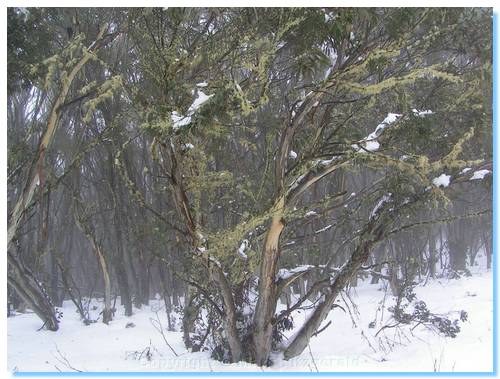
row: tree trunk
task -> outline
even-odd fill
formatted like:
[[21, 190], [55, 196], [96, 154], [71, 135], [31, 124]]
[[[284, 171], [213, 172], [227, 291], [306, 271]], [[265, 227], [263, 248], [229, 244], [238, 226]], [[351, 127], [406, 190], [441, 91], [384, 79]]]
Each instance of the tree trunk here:
[[[103, 319], [103, 323], [107, 324], [111, 321], [113, 316], [113, 312], [111, 304], [111, 284], [109, 272], [106, 259], [99, 245], [93, 232], [90, 227], [80, 220], [77, 214], [78, 210], [74, 209], [74, 217], [77, 225], [82, 232], [87, 238], [91, 245], [92, 249], [98, 260], [98, 262], [102, 272], [104, 285], [104, 302]], [[77, 200], [79, 204], [81, 200]]]
[[104, 284], [104, 302], [103, 319], [103, 323], [108, 324], [112, 320], [113, 316], [113, 312], [111, 304], [111, 285], [109, 273], [104, 255], [98, 245], [94, 243], [94, 250], [98, 258], [101, 269], [103, 274]]
[[[64, 267], [60, 260], [58, 260], [57, 263], [61, 273], [61, 278], [64, 286], [72, 301], [85, 324], [90, 323], [85, 313], [83, 305], [81, 299], [80, 293], [67, 269]], [[74, 288], [77, 290], [78, 294], [75, 293]]]
[[223, 319], [224, 327], [228, 340], [229, 346], [230, 346], [232, 362], [239, 362], [242, 357], [242, 347], [237, 328], [236, 323], [237, 314], [234, 300], [231, 288], [221, 269], [217, 266], [212, 268], [214, 277], [219, 285], [224, 303], [225, 316]]
[[50, 281], [50, 287], [51, 297], [56, 306], [62, 307], [64, 298], [64, 296], [61, 296], [59, 289], [59, 274], [58, 269], [56, 252], [52, 249], [49, 256], [50, 262], [50, 270], [51, 274]]
[[9, 249], [16, 234], [27, 207], [29, 206], [37, 188], [40, 183], [40, 175], [43, 171], [46, 150], [54, 138], [55, 132], [57, 128], [61, 110], [68, 94], [72, 83], [75, 78], [89, 60], [94, 56], [92, 53], [100, 48], [103, 36], [109, 25], [105, 24], [101, 29], [96, 39], [78, 61], [68, 74], [65, 79], [61, 81], [61, 86], [50, 112], [47, 123], [47, 127], [41, 137], [36, 155], [36, 159], [31, 166], [26, 184], [9, 218], [8, 227], [8, 239], [7, 244]]
[[[108, 152], [109, 176], [112, 200], [114, 205], [114, 212], [113, 217], [115, 233], [115, 245], [116, 247], [113, 262], [114, 260], [115, 272], [117, 277], [118, 285], [120, 289], [120, 296], [121, 304], [125, 307], [125, 316], [131, 316], [133, 312], [131, 291], [129, 284], [129, 278], [134, 279], [134, 275], [127, 272], [126, 268], [130, 263], [123, 245], [123, 237], [122, 224], [125, 219], [121, 211], [123, 205], [121, 189], [119, 187], [119, 183], [116, 177], [115, 166], [111, 147], [108, 147]], [[112, 123], [108, 121], [111, 117], [105, 112], [107, 125]]]
[[174, 331], [175, 327], [171, 319], [172, 303], [170, 294], [172, 290], [168, 285], [168, 281], [166, 275], [163, 262], [158, 262], [158, 270], [160, 278], [165, 305], [166, 315], [167, 313], [168, 329], [170, 331]]
[[194, 324], [198, 315], [199, 308], [194, 304], [196, 297], [193, 288], [189, 287], [185, 298], [185, 302], [183, 308], [183, 316], [182, 320], [183, 334], [183, 338], [185, 346], [188, 349], [193, 347], [193, 343], [191, 339], [190, 333], [194, 332]]
[[[173, 199], [179, 214], [183, 219], [189, 235], [193, 249], [196, 250], [204, 244], [204, 238], [199, 231], [195, 216], [190, 205], [188, 197], [183, 182], [183, 176], [181, 172], [173, 145], [162, 145], [166, 156], [170, 158], [170, 182], [172, 190]], [[232, 362], [237, 362], [241, 360], [242, 352], [241, 341], [239, 337], [236, 322], [237, 314], [231, 287], [226, 278], [222, 270], [215, 262], [211, 262], [209, 258], [207, 262], [210, 266], [209, 273], [211, 277], [218, 285], [221, 291], [221, 296], [223, 301], [225, 314], [223, 317], [224, 328], [227, 336], [231, 354]], [[183, 322], [184, 326], [184, 340], [188, 348], [193, 346], [189, 334], [189, 332], [200, 309], [191, 305], [192, 300], [190, 292], [188, 289], [189, 297], [184, 310]], [[194, 258], [200, 258], [197, 254]]]
[[[46, 151], [53, 139], [57, 129], [62, 107], [65, 102], [74, 79], [86, 64], [103, 45], [105, 41], [103, 37], [108, 28], [106, 23], [100, 30], [96, 39], [87, 49], [62, 81], [49, 114], [46, 127], [39, 141], [37, 152], [28, 172], [27, 181], [8, 219], [7, 242], [7, 250], [11, 249], [19, 227], [26, 211], [32, 201], [37, 187], [42, 184], [41, 175], [43, 171]], [[33, 276], [12, 254], [8, 252], [8, 261], [13, 271], [12, 275], [8, 277], [9, 283], [19, 294], [33, 309], [42, 319], [47, 328], [54, 331], [58, 329], [57, 320], [55, 316], [55, 311], [43, 288]], [[27, 298], [33, 296], [32, 300]]]
[[483, 238], [485, 247], [485, 251], [487, 262], [487, 269], [491, 269], [492, 263], [492, 245], [490, 236], [486, 233], [483, 233]]
[[126, 271], [124, 267], [123, 259], [118, 255], [114, 257], [114, 262], [115, 273], [119, 288], [120, 292], [120, 297], [121, 303], [124, 307], [126, 317], [127, 316], [131, 316], [133, 312], [132, 305], [130, 290], [128, 283], [128, 279]]
[[463, 241], [457, 241], [451, 238], [448, 241], [449, 246], [450, 262], [450, 266], [452, 270], [456, 272], [459, 271], [464, 271], [466, 268], [466, 259], [467, 255], [466, 252], [466, 248], [463, 244]]
[[12, 253], [8, 251], [8, 262], [11, 269], [8, 274], [8, 283], [26, 303], [37, 315], [43, 322], [45, 327], [49, 330], [54, 331], [58, 331], [58, 321], [54, 307], [49, 297], [39, 281], [35, 278], [30, 270], [24, 266], [19, 257], [17, 257]]
[[328, 315], [338, 295], [349, 282], [369, 256], [370, 251], [382, 238], [383, 227], [377, 227], [372, 223], [370, 223], [360, 237], [360, 243], [351, 256], [349, 260], [343, 267], [341, 271], [339, 272], [325, 297], [324, 301], [318, 305], [309, 319], [295, 336], [284, 352], [285, 359], [290, 359], [301, 354], [308, 345], [311, 338]]
[[435, 278], [436, 276], [437, 251], [436, 246], [436, 237], [430, 230], [429, 232], [429, 260], [428, 264], [429, 270], [429, 275], [431, 278]]
[[284, 227], [284, 223], [282, 217], [284, 205], [284, 199], [281, 199], [275, 208], [276, 212], [272, 219], [271, 224], [268, 230], [265, 241], [261, 259], [258, 290], [258, 299], [255, 311], [253, 323], [253, 351], [256, 364], [260, 366], [268, 365], [269, 357], [272, 346], [272, 331], [273, 333], [272, 320], [276, 309], [277, 293], [276, 276], [280, 252], [279, 247], [279, 239]]

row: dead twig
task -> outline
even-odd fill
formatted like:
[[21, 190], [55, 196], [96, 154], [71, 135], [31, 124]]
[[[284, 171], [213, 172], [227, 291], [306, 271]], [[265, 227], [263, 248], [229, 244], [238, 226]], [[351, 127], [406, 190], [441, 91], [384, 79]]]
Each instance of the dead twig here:
[[150, 321], [153, 326], [161, 335], [164, 341], [169, 348], [174, 354], [177, 358], [179, 356], [173, 348], [168, 342], [165, 335], [163, 328], [158, 315], [158, 312], [155, 312], [156, 316], [156, 319], [150, 318]]
[[[71, 365], [71, 364], [64, 354], [62, 354], [57, 345], [58, 344], [55, 344], [55, 348], [59, 356], [59, 357], [53, 354], [52, 354], [56, 360], [65, 366], [69, 369], [76, 372], [84, 372], [84, 371], [77, 369]], [[61, 371], [56, 365], [55, 367], [56, 369], [60, 371]]]

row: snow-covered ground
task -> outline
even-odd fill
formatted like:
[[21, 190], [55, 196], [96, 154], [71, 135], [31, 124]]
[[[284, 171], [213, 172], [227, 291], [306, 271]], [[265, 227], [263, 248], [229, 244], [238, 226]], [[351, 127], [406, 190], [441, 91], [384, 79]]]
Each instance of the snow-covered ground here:
[[[166, 313], [162, 310], [155, 312], [160, 306], [160, 301], [152, 301], [150, 306], [134, 310], [133, 317], [126, 317], [119, 311], [109, 326], [99, 323], [84, 327], [70, 302], [65, 303], [63, 308], [64, 316], [58, 332], [37, 331], [41, 323], [34, 314], [20, 314], [8, 319], [8, 370], [13, 371], [133, 371], [137, 372], [154, 371], [280, 371], [325, 372], [408, 371], [429, 372], [492, 371], [493, 359], [493, 287], [492, 272], [479, 267], [474, 267], [473, 276], [455, 280], [443, 279], [433, 280], [416, 288], [417, 298], [426, 302], [431, 312], [443, 314], [464, 309], [468, 314], [468, 321], [460, 323], [461, 331], [456, 338], [443, 337], [421, 325], [413, 330], [409, 326], [385, 329], [375, 337], [381, 326], [391, 322], [387, 308], [395, 301], [389, 292], [384, 291], [384, 283], [370, 285], [367, 280], [349, 291], [350, 302], [345, 293], [338, 303], [345, 309], [335, 308], [325, 323], [331, 320], [331, 325], [311, 341], [311, 346], [300, 356], [287, 362], [275, 355], [273, 367], [262, 368], [246, 363], [226, 364], [210, 359], [207, 352], [189, 353], [183, 346], [181, 332], [166, 332], [166, 339], [179, 356], [175, 356], [151, 322], [157, 315], [166, 326]], [[307, 311], [293, 316], [297, 326], [307, 317]], [[376, 321], [375, 327], [369, 328], [371, 321]], [[458, 318], [457, 313], [451, 313], [452, 318]], [[125, 327], [131, 321], [135, 327]]]

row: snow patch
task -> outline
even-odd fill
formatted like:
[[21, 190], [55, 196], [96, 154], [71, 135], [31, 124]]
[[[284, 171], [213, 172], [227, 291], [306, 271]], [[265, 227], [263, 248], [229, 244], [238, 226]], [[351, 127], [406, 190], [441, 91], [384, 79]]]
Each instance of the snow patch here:
[[238, 254], [245, 259], [247, 259], [248, 258], [246, 252], [245, 254], [245, 250], [249, 247], [249, 241], [246, 239], [244, 239], [241, 244], [239, 248], [238, 249]]
[[[456, 338], [445, 338], [433, 333], [421, 326], [411, 330], [411, 325], [402, 325], [399, 330], [411, 340], [404, 343], [397, 343], [389, 350], [377, 347], [376, 342], [390, 340], [395, 329], [387, 329], [375, 337], [378, 330], [390, 321], [387, 317], [379, 318], [381, 305], [387, 308], [394, 305], [394, 299], [386, 295], [382, 284], [370, 284], [370, 278], [358, 282], [353, 299], [358, 308], [355, 328], [350, 314], [335, 308], [329, 313], [322, 326], [331, 321], [331, 325], [311, 340], [310, 347], [297, 357], [286, 361], [280, 357], [273, 357], [273, 367], [261, 367], [244, 362], [226, 364], [212, 359], [208, 351], [193, 353], [185, 349], [182, 338], [182, 332], [165, 330], [165, 337], [179, 355], [175, 356], [166, 346], [161, 334], [151, 325], [151, 319], [159, 317], [163, 326], [168, 324], [163, 300], [156, 298], [140, 309], [134, 308], [132, 316], [126, 317], [119, 298], [116, 304], [117, 309], [114, 320], [108, 325], [98, 322], [85, 327], [71, 301], [65, 301], [60, 309], [65, 313], [58, 332], [39, 330], [41, 323], [34, 313], [17, 314], [6, 319], [7, 331], [7, 370], [22, 372], [55, 372], [57, 367], [63, 371], [72, 371], [61, 362], [58, 349], [73, 367], [82, 371], [97, 372], [115, 371], [122, 372], [177, 372], [181, 371], [202, 372], [252, 371], [259, 375], [270, 372], [302, 372], [307, 376], [316, 366], [323, 376], [328, 372], [377, 372], [381, 375], [390, 371], [433, 373], [438, 365], [441, 372], [491, 372], [493, 368], [493, 274], [484, 263], [474, 267], [473, 276], [456, 279], [429, 279], [426, 285], [419, 284], [415, 289], [418, 298], [424, 300], [431, 310], [444, 314], [464, 308], [469, 315], [469, 321], [461, 325], [461, 331]], [[305, 309], [293, 312], [294, 328], [285, 332], [285, 338], [290, 339], [313, 313], [314, 304], [306, 299]], [[90, 310], [92, 319], [96, 319], [102, 309], [102, 299], [92, 299]], [[176, 329], [180, 331], [182, 315], [174, 312], [173, 317]], [[255, 306], [242, 306], [241, 313], [251, 316]], [[278, 302], [277, 314], [287, 309], [287, 304]], [[141, 354], [147, 347], [151, 347], [152, 357]], [[377, 323], [374, 328], [367, 327], [375, 318]], [[130, 321], [137, 325], [132, 328], [125, 328]], [[376, 351], [369, 347], [367, 340], [375, 347]], [[299, 295], [292, 292], [292, 301]]]
[[186, 116], [180, 115], [177, 111], [173, 111], [171, 115], [171, 119], [173, 124], [174, 131], [180, 128], [190, 124], [191, 122], [191, 118], [190, 116]]
[[214, 96], [213, 94], [209, 95], [207, 95], [203, 92], [200, 89], [198, 92], [198, 96], [192, 104], [188, 110], [188, 114], [194, 113], [197, 110], [206, 102], [212, 97]]
[[470, 180], [480, 180], [484, 179], [484, 177], [492, 171], [484, 169], [483, 170], [479, 170], [474, 172], [472, 178], [471, 176]]
[[415, 116], [420, 117], [425, 117], [427, 115], [433, 114], [434, 112], [430, 110], [424, 110], [420, 111], [416, 109], [412, 109], [412, 113], [413, 112]]
[[443, 173], [438, 177], [434, 178], [432, 182], [436, 187], [448, 187], [450, 183], [450, 180], [451, 176]]
[[277, 278], [282, 280], [287, 279], [296, 274], [304, 272], [314, 267], [315, 266], [309, 265], [302, 265], [296, 267], [292, 269], [281, 269], [278, 271]]
[[340, 158], [336, 156], [334, 156], [330, 159], [324, 160], [319, 160], [315, 163], [319, 166], [325, 166], [329, 165], [334, 161]]

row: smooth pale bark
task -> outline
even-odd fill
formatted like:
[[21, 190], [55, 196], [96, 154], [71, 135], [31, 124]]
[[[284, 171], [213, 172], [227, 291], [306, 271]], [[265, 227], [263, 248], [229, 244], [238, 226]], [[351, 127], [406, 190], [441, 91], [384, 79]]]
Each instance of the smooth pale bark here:
[[49, 146], [53, 139], [57, 128], [62, 106], [65, 102], [73, 81], [77, 75], [92, 57], [94, 52], [100, 47], [100, 43], [107, 28], [107, 23], [100, 31], [97, 38], [87, 50], [87, 51], [68, 74], [66, 78], [61, 81], [61, 85], [59, 93], [51, 109], [48, 119], [46, 128], [40, 140], [35, 160], [31, 167], [26, 185], [11, 214], [8, 225], [8, 248], [10, 248], [26, 209], [30, 204], [41, 178], [41, 173], [43, 170], [46, 150]]
[[74, 79], [97, 50], [102, 47], [103, 37], [107, 28], [107, 24], [102, 27], [96, 39], [90, 46], [85, 53], [61, 82], [60, 89], [48, 117], [47, 125], [40, 139], [35, 157], [27, 176], [27, 181], [8, 219], [7, 242], [8, 262], [11, 269], [8, 274], [8, 282], [18, 293], [43, 321], [45, 326], [50, 330], [56, 331], [58, 327], [55, 309], [42, 286], [27, 269], [23, 267], [22, 262], [9, 251], [13, 248], [13, 243], [22, 220], [27, 209], [31, 205], [38, 184], [43, 185], [43, 175], [45, 156], [46, 151], [53, 139], [58, 126], [61, 111]]
[[258, 293], [259, 295], [255, 311], [253, 322], [253, 348], [255, 363], [261, 366], [268, 364], [269, 355], [272, 347], [272, 335], [273, 327], [272, 321], [276, 309], [277, 297], [277, 287], [276, 278], [278, 259], [280, 254], [279, 245], [279, 240], [284, 227], [284, 223], [282, 218], [284, 207], [284, 200], [282, 197], [275, 207], [275, 214], [272, 218], [271, 223], [266, 236], [260, 266]]

